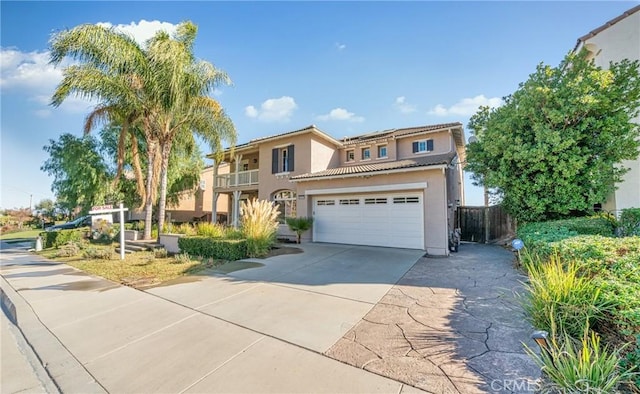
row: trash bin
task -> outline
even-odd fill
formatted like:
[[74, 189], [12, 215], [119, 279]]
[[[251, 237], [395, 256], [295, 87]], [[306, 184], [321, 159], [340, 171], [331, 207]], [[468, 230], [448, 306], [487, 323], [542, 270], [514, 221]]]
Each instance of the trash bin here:
[[35, 249], [36, 251], [40, 251], [43, 249], [42, 240], [42, 239], [39, 235], [36, 239], [35, 244]]

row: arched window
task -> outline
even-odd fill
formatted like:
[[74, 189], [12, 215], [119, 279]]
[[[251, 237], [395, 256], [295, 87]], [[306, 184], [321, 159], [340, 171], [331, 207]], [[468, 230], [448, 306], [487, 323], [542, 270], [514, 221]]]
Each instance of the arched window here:
[[297, 196], [295, 191], [289, 190], [283, 190], [277, 192], [273, 194], [272, 200], [276, 205], [280, 213], [278, 219], [280, 223], [285, 223], [285, 218], [292, 218], [296, 217], [297, 207]]

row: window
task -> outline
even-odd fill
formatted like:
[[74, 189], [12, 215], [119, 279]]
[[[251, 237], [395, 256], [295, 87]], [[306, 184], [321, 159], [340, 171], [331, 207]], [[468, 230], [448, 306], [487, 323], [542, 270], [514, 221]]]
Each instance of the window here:
[[434, 144], [433, 139], [428, 139], [430, 140], [424, 140], [414, 141], [412, 145], [412, 149], [413, 153], [420, 153], [432, 151], [434, 150]]
[[378, 204], [387, 204], [387, 199], [385, 198], [365, 198], [364, 203], [365, 205]]
[[351, 162], [355, 160], [355, 155], [354, 150], [350, 150], [346, 151], [346, 160], [347, 162]]
[[280, 168], [283, 170], [280, 172], [288, 172], [288, 151], [287, 149], [283, 149], [281, 150], [282, 164]]
[[335, 200], [318, 200], [317, 203], [318, 206], [331, 206], [335, 205]]
[[248, 171], [249, 169], [249, 164], [247, 163], [243, 163], [242, 166], [243, 167], [243, 171]]
[[372, 157], [371, 156], [370, 148], [366, 147], [368, 148], [362, 148], [362, 160], [368, 160]]
[[290, 145], [283, 148], [276, 148], [272, 149], [272, 174], [280, 173], [285, 172], [290, 172], [294, 171], [294, 145]]
[[297, 197], [295, 192], [290, 190], [284, 190], [274, 194], [273, 201], [277, 208], [280, 214], [279, 213], [278, 219], [279, 223], [285, 223], [287, 218], [292, 218], [296, 217], [297, 209]]
[[419, 197], [394, 197], [393, 199], [393, 203], [395, 204], [414, 203], [419, 203]]
[[378, 146], [378, 158], [386, 158], [387, 156], [387, 145], [382, 145]]
[[360, 202], [359, 199], [342, 199], [339, 201], [340, 205], [359, 205]]

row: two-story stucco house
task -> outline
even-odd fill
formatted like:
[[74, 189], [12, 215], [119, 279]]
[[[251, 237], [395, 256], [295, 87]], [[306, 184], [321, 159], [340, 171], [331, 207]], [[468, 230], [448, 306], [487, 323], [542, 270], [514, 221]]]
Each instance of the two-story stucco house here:
[[[459, 122], [427, 126], [388, 130], [338, 140], [313, 126], [272, 136], [255, 139], [247, 143], [236, 146], [233, 152], [227, 151], [223, 162], [214, 165], [214, 200], [225, 194], [230, 198], [230, 223], [238, 223], [240, 201], [255, 198], [273, 201], [281, 210], [281, 218], [312, 216], [314, 220], [313, 230], [304, 236], [308, 241], [422, 249], [433, 255], [448, 255], [448, 234], [452, 227], [455, 208], [463, 203], [463, 185], [462, 164], [465, 154], [463, 126]], [[225, 174], [215, 169], [220, 165], [229, 164], [230, 172]], [[281, 225], [281, 234], [287, 234], [286, 225]]]
[[[618, 62], [624, 59], [635, 60], [640, 60], [640, 5], [627, 11], [618, 17], [597, 28], [584, 36], [578, 39], [574, 51], [579, 51], [584, 48], [588, 51], [589, 55], [596, 65], [605, 69], [609, 67], [610, 62]], [[623, 167], [631, 169], [625, 174], [622, 183], [616, 184], [617, 188], [602, 206], [605, 210], [614, 212], [627, 208], [640, 207], [640, 157], [632, 161], [628, 160], [621, 163]], [[640, 117], [636, 117], [633, 122], [640, 123]]]

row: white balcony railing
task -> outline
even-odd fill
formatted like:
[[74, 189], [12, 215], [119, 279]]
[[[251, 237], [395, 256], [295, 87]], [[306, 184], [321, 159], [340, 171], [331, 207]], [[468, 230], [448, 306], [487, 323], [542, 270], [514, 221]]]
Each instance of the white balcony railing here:
[[239, 186], [258, 185], [258, 176], [259, 170], [255, 170], [243, 171], [226, 174], [221, 174], [216, 177], [216, 188], [227, 188]]

